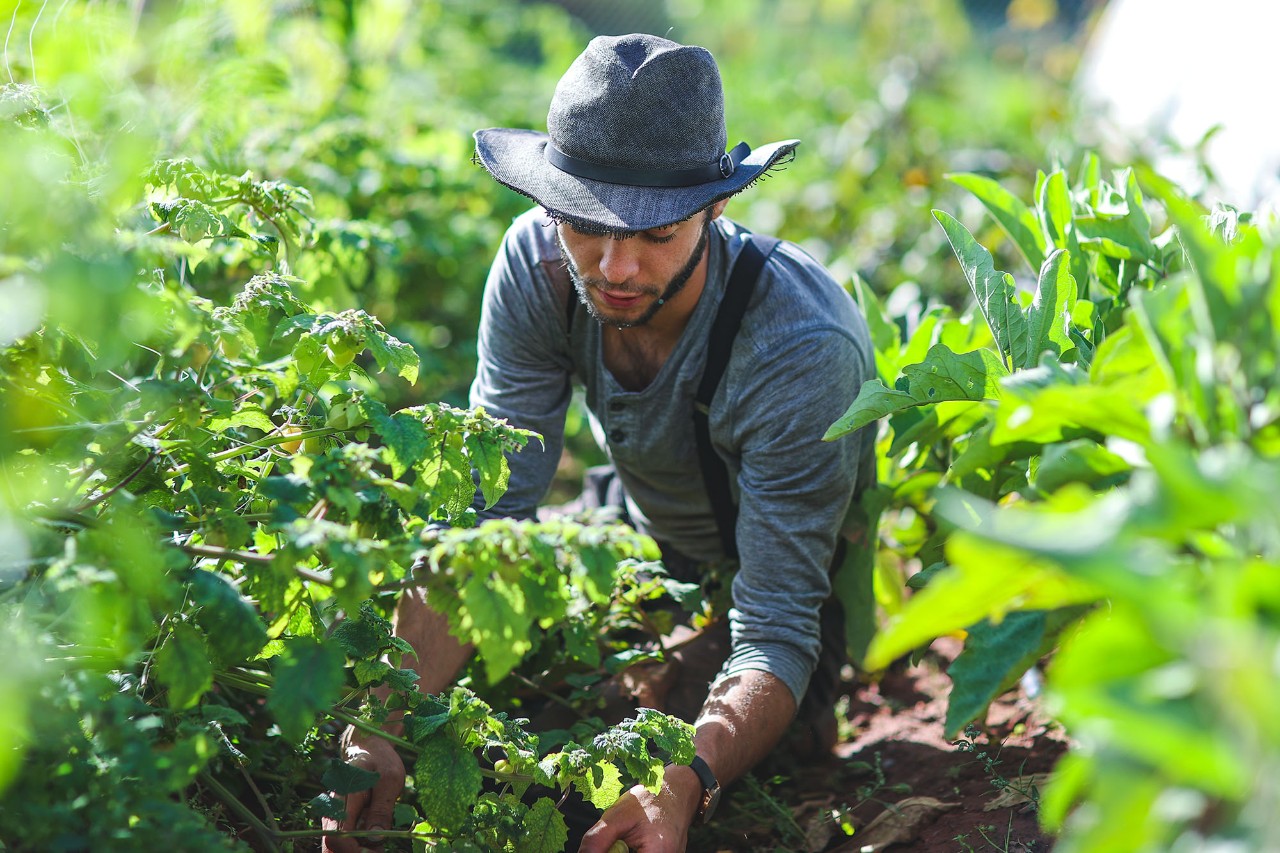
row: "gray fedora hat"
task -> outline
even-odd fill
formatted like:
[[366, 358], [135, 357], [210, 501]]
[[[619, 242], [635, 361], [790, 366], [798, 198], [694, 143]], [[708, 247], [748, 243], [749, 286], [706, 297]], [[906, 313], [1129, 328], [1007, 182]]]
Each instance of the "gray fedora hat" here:
[[554, 218], [600, 232], [643, 231], [684, 220], [704, 207], [742, 191], [792, 154], [799, 140], [787, 140], [754, 148], [742, 143], [727, 151], [723, 92], [718, 67], [709, 51], [648, 34], [595, 37], [562, 77], [551, 100], [545, 133], [529, 130], [495, 128], [476, 131], [476, 158], [499, 183], [535, 200]]

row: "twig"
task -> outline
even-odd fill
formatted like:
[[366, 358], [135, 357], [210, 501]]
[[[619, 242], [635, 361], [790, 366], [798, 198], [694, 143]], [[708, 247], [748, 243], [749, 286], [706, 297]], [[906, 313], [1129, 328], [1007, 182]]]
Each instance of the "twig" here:
[[270, 828], [209, 773], [202, 771], [199, 775], [201, 780], [214, 794], [221, 802], [232, 810], [258, 834], [268, 849], [274, 853], [279, 853], [279, 846], [275, 843], [279, 831]]
[[153, 450], [147, 456], [136, 468], [121, 481], [111, 488], [87, 500], [75, 508], [73, 512], [77, 514], [82, 513], [104, 501], [138, 477], [159, 455], [158, 451]]
[[273, 563], [274, 558], [269, 555], [235, 550], [206, 545], [181, 545], [178, 549], [191, 555], [244, 563], [253, 563], [265, 565]]
[[512, 672], [511, 676], [524, 685], [535, 691], [544, 697], [572, 711], [581, 719], [587, 719], [587, 715], [565, 698], [551, 691], [518, 672]]
[[439, 833], [422, 833], [411, 830], [336, 830], [317, 829], [313, 830], [296, 830], [282, 831], [275, 833], [276, 839], [322, 837], [364, 838], [425, 839], [432, 839], [445, 837]]

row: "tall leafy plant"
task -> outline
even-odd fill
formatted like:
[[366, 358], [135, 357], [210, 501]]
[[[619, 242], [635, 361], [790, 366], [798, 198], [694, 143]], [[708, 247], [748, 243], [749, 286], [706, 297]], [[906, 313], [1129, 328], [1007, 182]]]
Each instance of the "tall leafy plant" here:
[[[886, 417], [882, 501], [887, 504], [882, 561], [890, 572], [917, 565], [907, 582], [916, 591], [891, 614], [869, 647], [869, 666], [886, 664], [946, 633], [965, 632], [964, 650], [949, 670], [954, 686], [945, 727], [955, 734], [1056, 645], [1047, 680], [1048, 701], [1076, 740], [1044, 798], [1047, 824], [1063, 830], [1062, 849], [1155, 850], [1202, 843], [1205, 836], [1243, 839], [1260, 850], [1274, 844], [1275, 791], [1266, 776], [1280, 744], [1267, 704], [1277, 699], [1271, 663], [1280, 641], [1275, 581], [1280, 580], [1280, 518], [1274, 510], [1280, 431], [1277, 355], [1280, 350], [1280, 238], [1274, 225], [1227, 208], [1206, 211], [1156, 175], [1123, 169], [1106, 181], [1090, 156], [1073, 184], [1060, 169], [1037, 177], [1035, 202], [1026, 205], [990, 179], [965, 174], [954, 179], [976, 195], [1037, 275], [1030, 287], [995, 269], [989, 253], [952, 216], [937, 213], [974, 296], [974, 313], [958, 318], [929, 312], [908, 341], [861, 289], [882, 349], [881, 379], [869, 382], [829, 438]], [[1154, 230], [1142, 186], [1160, 202], [1162, 225]]]

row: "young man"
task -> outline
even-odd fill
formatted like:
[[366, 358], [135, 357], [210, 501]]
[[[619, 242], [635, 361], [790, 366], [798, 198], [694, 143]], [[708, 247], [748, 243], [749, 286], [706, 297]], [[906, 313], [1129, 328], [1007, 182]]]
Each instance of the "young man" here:
[[[658, 795], [638, 787], [626, 794], [584, 835], [581, 851], [605, 851], [618, 839], [642, 851], [682, 851], [690, 824], [710, 816], [719, 788], [743, 774], [768, 753], [798, 713], [831, 720], [844, 636], [827, 603], [840, 525], [852, 498], [874, 479], [871, 432], [831, 444], [819, 440], [874, 373], [874, 358], [863, 318], [847, 295], [813, 259], [791, 244], [760, 240], [722, 216], [728, 200], [792, 155], [797, 140], [727, 150], [722, 88], [716, 62], [706, 50], [647, 35], [595, 38], [562, 78], [550, 104], [547, 133], [495, 128], [476, 132], [477, 158], [494, 178], [540, 205], [513, 223], [491, 268], [485, 292], [473, 404], [543, 436], [545, 449], [532, 445], [511, 459], [510, 489], [488, 515], [531, 517], [548, 488], [561, 453], [565, 415], [574, 381], [583, 385], [595, 435], [609, 453], [631, 522], [661, 543], [666, 559], [696, 573], [697, 565], [739, 555], [725, 651], [702, 682], [694, 767], [670, 766]], [[396, 628], [418, 651], [424, 693], [444, 690], [469, 655], [417, 595], [404, 597]], [[398, 758], [384, 742], [369, 737], [349, 743], [347, 758], [384, 774], [374, 792], [349, 797], [347, 828], [387, 825], [404, 775]], [[728, 310], [731, 270], [763, 243], [762, 269], [747, 278], [742, 319], [713, 334], [717, 316]], [[728, 335], [731, 348], [708, 406], [695, 403], [713, 338]], [[706, 430], [699, 440], [694, 414], [701, 410]]]

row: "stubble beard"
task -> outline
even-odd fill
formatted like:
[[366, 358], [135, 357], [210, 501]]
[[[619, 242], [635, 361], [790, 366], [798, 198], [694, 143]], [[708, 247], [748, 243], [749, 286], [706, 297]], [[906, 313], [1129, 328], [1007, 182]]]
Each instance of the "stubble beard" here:
[[556, 238], [560, 246], [562, 257], [580, 301], [586, 308], [591, 317], [601, 324], [620, 329], [639, 327], [649, 323], [660, 309], [683, 290], [695, 272], [705, 252], [708, 243], [711, 218], [708, 214], [704, 218], [701, 232], [697, 243], [683, 267], [673, 276], [662, 291], [652, 287], [644, 286], [626, 291], [630, 294], [657, 296], [639, 317], [631, 320], [623, 320], [603, 314], [590, 297], [591, 286], [601, 287], [609, 283], [602, 279], [590, 279], [583, 276], [573, 262], [557, 231]]

